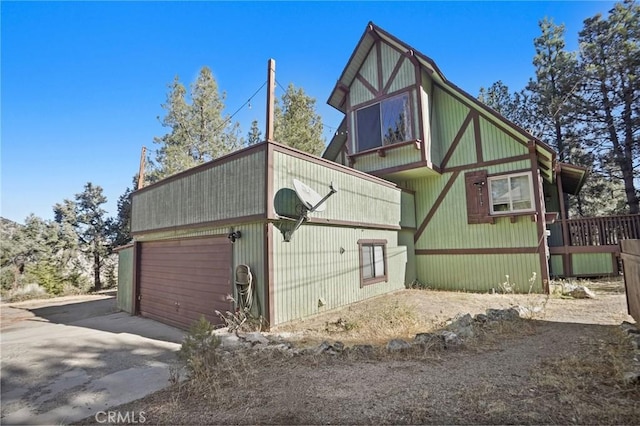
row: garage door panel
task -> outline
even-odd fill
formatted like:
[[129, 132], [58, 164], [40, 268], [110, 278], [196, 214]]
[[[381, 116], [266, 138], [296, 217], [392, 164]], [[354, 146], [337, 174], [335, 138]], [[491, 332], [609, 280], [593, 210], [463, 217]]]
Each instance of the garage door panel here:
[[165, 286], [157, 286], [158, 291], [152, 292], [146, 292], [145, 297], [150, 298], [171, 299], [173, 303], [179, 299], [190, 298], [201, 298], [206, 301], [211, 300], [216, 301], [225, 302], [230, 292], [223, 292], [218, 290], [212, 291], [209, 289], [198, 288], [176, 289], [175, 287]]
[[215, 314], [215, 310], [225, 311], [233, 308], [227, 296], [232, 293], [231, 244], [226, 237], [209, 237], [155, 242], [145, 242], [141, 243], [140, 258], [139, 291], [140, 297], [140, 313], [144, 316], [184, 328], [203, 315], [212, 323], [220, 323], [221, 319]]
[[207, 284], [211, 283], [211, 277], [222, 279], [222, 278], [229, 279], [231, 272], [230, 268], [219, 269], [201, 268], [195, 268], [189, 267], [184, 271], [176, 270], [179, 268], [163, 267], [161, 269], [152, 265], [146, 265], [153, 267], [152, 271], [147, 273], [143, 278], [142, 285], [152, 285], [164, 283], [169, 284], [173, 284], [177, 281], [181, 282], [186, 281]]

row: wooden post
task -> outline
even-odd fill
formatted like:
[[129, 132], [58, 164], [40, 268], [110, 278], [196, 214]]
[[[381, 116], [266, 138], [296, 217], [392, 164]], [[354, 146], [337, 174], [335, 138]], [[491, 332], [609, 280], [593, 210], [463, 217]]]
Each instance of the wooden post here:
[[146, 152], [146, 147], [143, 146], [141, 151], [140, 166], [139, 172], [138, 179], [137, 189], [141, 189], [144, 185], [144, 174], [145, 170]]
[[267, 87], [267, 97], [266, 120], [266, 135], [265, 137], [267, 141], [273, 141], [274, 137], [274, 116], [275, 94], [275, 59], [269, 59], [268, 64]]
[[572, 275], [572, 267], [571, 263], [572, 259], [572, 255], [568, 253], [567, 247], [571, 245], [567, 222], [568, 218], [564, 201], [564, 193], [561, 179], [562, 173], [560, 166], [556, 174], [556, 180], [558, 193], [560, 212], [560, 221], [562, 233], [564, 254], [562, 255], [563, 261], [563, 274], [565, 278]]

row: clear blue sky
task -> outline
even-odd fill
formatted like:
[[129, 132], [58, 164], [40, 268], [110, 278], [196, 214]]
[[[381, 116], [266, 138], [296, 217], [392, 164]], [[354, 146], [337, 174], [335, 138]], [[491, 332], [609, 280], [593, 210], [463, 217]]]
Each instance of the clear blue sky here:
[[[539, 35], [538, 21], [546, 16], [566, 25], [567, 48], [576, 50], [578, 33], [584, 19], [599, 12], [605, 15], [614, 2], [340, 2], [299, 3], [291, 2], [103, 2], [1, 2], [1, 215], [21, 223], [30, 212], [51, 220], [53, 205], [80, 192], [87, 181], [102, 186], [110, 202], [105, 206], [111, 215], [116, 214], [116, 202], [137, 172], [141, 147], [154, 148], [153, 137], [166, 133], [156, 117], [162, 117], [168, 82], [177, 74], [185, 85], [191, 82], [204, 64], [211, 68], [221, 89], [227, 93], [227, 113], [235, 112], [265, 80], [267, 59], [276, 59], [276, 79], [285, 87], [290, 81], [317, 99], [318, 110], [327, 126], [337, 127], [342, 117], [325, 102], [369, 20], [434, 59], [447, 78], [474, 96], [480, 87], [501, 79], [511, 90], [522, 89], [532, 75], [533, 39]], [[251, 101], [252, 108], [245, 107], [236, 116], [245, 135], [253, 118], [265, 123], [265, 89]], [[329, 128], [324, 131], [328, 142], [332, 133]]]

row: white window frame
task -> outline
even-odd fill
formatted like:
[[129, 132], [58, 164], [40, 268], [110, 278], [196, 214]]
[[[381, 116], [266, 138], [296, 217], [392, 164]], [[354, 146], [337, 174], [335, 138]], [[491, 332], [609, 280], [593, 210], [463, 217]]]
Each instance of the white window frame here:
[[[410, 141], [415, 139], [414, 134], [413, 118], [412, 116], [414, 107], [411, 92], [407, 91], [387, 98], [382, 99], [376, 102], [366, 105], [354, 110], [355, 134], [355, 143], [356, 153], [377, 149], [387, 146]], [[405, 118], [406, 122], [406, 128], [408, 136], [404, 141], [397, 141], [384, 145], [383, 116], [383, 104], [403, 97], [407, 97], [407, 113]], [[379, 128], [381, 145], [365, 149], [360, 149], [358, 126], [358, 112], [374, 106], [379, 105], [379, 116], [380, 124]]]
[[[488, 177], [487, 181], [488, 183], [488, 191], [490, 211], [490, 215], [506, 215], [516, 213], [526, 213], [535, 211], [536, 207], [535, 200], [535, 194], [533, 188], [533, 181], [531, 172], [521, 172], [519, 173], [505, 174]], [[507, 183], [509, 188], [511, 187], [511, 178], [520, 177], [525, 175], [528, 179], [528, 182], [531, 207], [526, 209], [513, 209], [513, 204], [514, 200], [510, 197], [509, 202], [509, 210], [503, 211], [495, 211], [494, 208], [495, 203], [493, 199], [492, 182], [507, 179]]]

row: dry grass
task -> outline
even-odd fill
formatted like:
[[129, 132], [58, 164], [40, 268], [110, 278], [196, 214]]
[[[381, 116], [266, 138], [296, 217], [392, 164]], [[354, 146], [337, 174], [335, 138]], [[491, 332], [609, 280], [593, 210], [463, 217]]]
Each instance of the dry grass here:
[[395, 338], [412, 339], [418, 333], [432, 331], [442, 324], [424, 316], [420, 315], [416, 307], [403, 301], [379, 298], [374, 306], [370, 303], [359, 303], [334, 313], [315, 318], [310, 321], [287, 325], [279, 328], [278, 331], [300, 333], [297, 344], [304, 345], [310, 345], [318, 343], [324, 340], [338, 340], [348, 344], [369, 344], [378, 345]]

